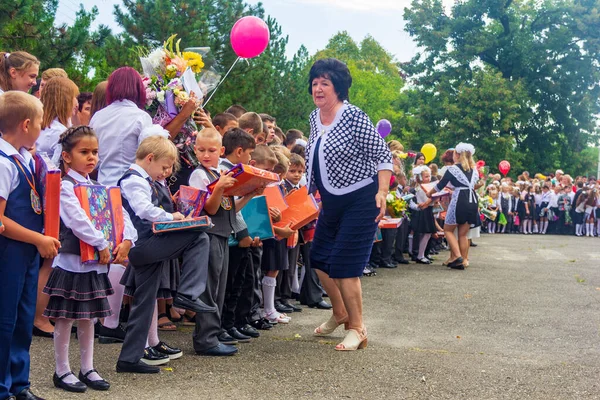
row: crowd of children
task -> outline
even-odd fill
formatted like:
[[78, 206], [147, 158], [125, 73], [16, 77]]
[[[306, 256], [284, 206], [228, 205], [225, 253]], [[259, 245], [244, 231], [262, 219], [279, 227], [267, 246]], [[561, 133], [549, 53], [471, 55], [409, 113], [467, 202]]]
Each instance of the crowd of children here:
[[[145, 93], [139, 73], [128, 67], [118, 69], [92, 93], [81, 93], [63, 70], [55, 68], [43, 72], [41, 82], [35, 82], [40, 68], [36, 57], [24, 52], [0, 53], [0, 295], [3, 307], [0, 332], [4, 345], [0, 351], [0, 398], [39, 399], [29, 388], [29, 350], [32, 334], [53, 338], [55, 353], [54, 385], [67, 391], [108, 390], [110, 385], [93, 366], [94, 337], [99, 337], [100, 343], [123, 342], [116, 366], [117, 372], [158, 373], [158, 366], [181, 357], [182, 351], [160, 340], [158, 331], [178, 329], [176, 323], [195, 325], [192, 343], [197, 354], [207, 356], [227, 356], [238, 352], [237, 344], [257, 339], [261, 331], [292, 322], [291, 313], [303, 311], [299, 304], [321, 309], [330, 309], [308, 257], [314, 222], [298, 230], [274, 226], [275, 238], [262, 240], [251, 236], [240, 210], [264, 188], [235, 199], [223, 193], [237, 182], [229, 170], [239, 163], [277, 173], [283, 194], [305, 186], [304, 133], [293, 129], [284, 134], [270, 115], [248, 112], [238, 104], [211, 118], [204, 109], [183, 110], [202, 127], [195, 138], [194, 151], [198, 163], [191, 168], [172, 139], [179, 128], [174, 123], [156, 124], [143, 108]], [[79, 185], [119, 186], [122, 197], [124, 224], [122, 243], [112, 249], [79, 202], [74, 190]], [[41, 152], [59, 164], [62, 173], [59, 240], [43, 235], [43, 206], [34, 161]], [[208, 231], [186, 230], [155, 234], [152, 229], [153, 223], [184, 220], [188, 218], [175, 209], [173, 196], [181, 184], [204, 190], [214, 183], [201, 212], [213, 222]], [[67, 355], [75, 324], [81, 359], [78, 373], [73, 372]], [[96, 248], [98, 256], [94, 262], [82, 261], [80, 242]], [[268, 210], [274, 223], [281, 219], [282, 212], [273, 206]]]

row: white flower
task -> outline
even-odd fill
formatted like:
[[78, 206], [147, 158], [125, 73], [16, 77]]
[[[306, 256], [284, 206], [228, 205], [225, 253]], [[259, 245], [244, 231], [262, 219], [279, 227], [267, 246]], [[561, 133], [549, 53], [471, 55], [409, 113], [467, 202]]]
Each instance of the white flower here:
[[165, 93], [164, 91], [160, 91], [156, 93], [156, 97], [159, 102], [163, 103], [165, 100]]
[[389, 193], [386, 197], [386, 201], [389, 202], [390, 202], [394, 201], [395, 197], [393, 194]]
[[158, 48], [153, 51], [146, 57], [154, 69], [158, 70], [162, 70], [164, 67], [166, 54], [165, 52], [162, 48]]

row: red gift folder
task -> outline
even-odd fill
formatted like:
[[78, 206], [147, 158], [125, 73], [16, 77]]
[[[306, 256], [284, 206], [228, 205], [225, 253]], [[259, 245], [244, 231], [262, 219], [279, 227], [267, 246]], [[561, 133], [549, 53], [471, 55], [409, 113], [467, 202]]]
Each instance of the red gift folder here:
[[58, 240], [60, 228], [60, 201], [61, 179], [61, 172], [45, 153], [40, 153], [35, 155], [35, 162], [36, 176], [38, 184], [40, 196], [42, 200], [44, 216], [44, 234]]
[[[224, 191], [224, 196], [236, 196], [240, 197], [249, 194], [258, 189], [264, 187], [270, 183], [281, 181], [279, 175], [269, 171], [264, 170], [248, 165], [238, 164], [228, 171], [228, 173], [233, 173], [233, 176], [237, 181], [235, 185], [229, 188]], [[218, 179], [207, 186], [209, 193], [212, 193], [218, 181]]]
[[284, 194], [280, 185], [274, 185], [268, 186], [264, 189], [263, 195], [267, 197], [266, 198], [268, 207], [272, 207], [276, 208], [281, 212], [286, 211], [289, 207], [284, 198]]
[[296, 230], [301, 228], [318, 217], [319, 213], [319, 208], [314, 198], [308, 194], [308, 188], [305, 186], [288, 194], [285, 198], [288, 208], [282, 212], [282, 220], [274, 225], [281, 228], [290, 225], [291, 229]]
[[[75, 185], [74, 190], [75, 194], [88, 217], [96, 229], [103, 232], [105, 238], [109, 243], [109, 250], [111, 255], [116, 247], [123, 242], [124, 222], [120, 187], [107, 187], [100, 185]], [[83, 241], [80, 241], [80, 247], [82, 263], [96, 263], [99, 259], [99, 255], [96, 249]]]
[[401, 218], [387, 218], [389, 219], [384, 219], [380, 221], [379, 226], [380, 229], [392, 229], [397, 228], [401, 226], [402, 220]]
[[[430, 197], [433, 199], [437, 199], [446, 196], [451, 195], [452, 192], [446, 188], [445, 188], [439, 192], [435, 193]], [[427, 184], [421, 184], [422, 189], [427, 193], [433, 189], [435, 185], [435, 183], [429, 183]]]

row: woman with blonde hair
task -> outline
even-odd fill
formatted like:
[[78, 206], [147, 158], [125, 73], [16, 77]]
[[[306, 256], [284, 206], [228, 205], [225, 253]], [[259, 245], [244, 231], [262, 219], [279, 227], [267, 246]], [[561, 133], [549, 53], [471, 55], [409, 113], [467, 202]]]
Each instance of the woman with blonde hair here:
[[32, 87], [36, 85], [36, 79], [39, 72], [40, 61], [34, 56], [24, 51], [17, 51], [12, 53], [6, 52], [0, 52], [0, 94], [10, 90], [14, 90], [28, 92]]
[[60, 77], [49, 79], [41, 96], [41, 100], [44, 106], [44, 115], [42, 121], [42, 131], [36, 143], [36, 151], [42, 153], [46, 153], [57, 161], [59, 160], [61, 151], [58, 146], [59, 136], [71, 126], [71, 119], [74, 111], [78, 106], [77, 96], [79, 95], [79, 90], [75, 83], [68, 78]]
[[[442, 178], [428, 194], [429, 197], [442, 190], [450, 183], [453, 188], [453, 194], [447, 212], [444, 229], [446, 238], [451, 250], [451, 255], [447, 265], [454, 269], [464, 269], [464, 260], [462, 255], [468, 255], [469, 241], [467, 236], [472, 225], [479, 226], [481, 222], [479, 216], [477, 195], [475, 190], [479, 177], [473, 157], [475, 150], [474, 146], [466, 143], [460, 143], [455, 148], [453, 156], [455, 164], [449, 167]], [[454, 231], [458, 226], [458, 240], [456, 237]]]

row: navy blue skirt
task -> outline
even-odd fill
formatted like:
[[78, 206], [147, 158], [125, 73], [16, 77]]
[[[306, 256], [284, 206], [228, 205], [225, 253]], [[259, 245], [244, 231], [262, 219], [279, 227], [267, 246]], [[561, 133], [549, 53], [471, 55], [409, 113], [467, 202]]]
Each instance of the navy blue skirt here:
[[380, 210], [376, 207], [375, 196], [378, 190], [378, 184], [375, 178], [372, 184], [348, 194], [339, 196], [333, 195], [324, 190], [320, 191], [322, 202], [322, 208], [318, 219], [310, 256], [311, 267], [321, 270], [328, 274], [330, 278], [349, 278], [362, 276], [364, 268], [368, 263], [377, 227], [375, 220]]

